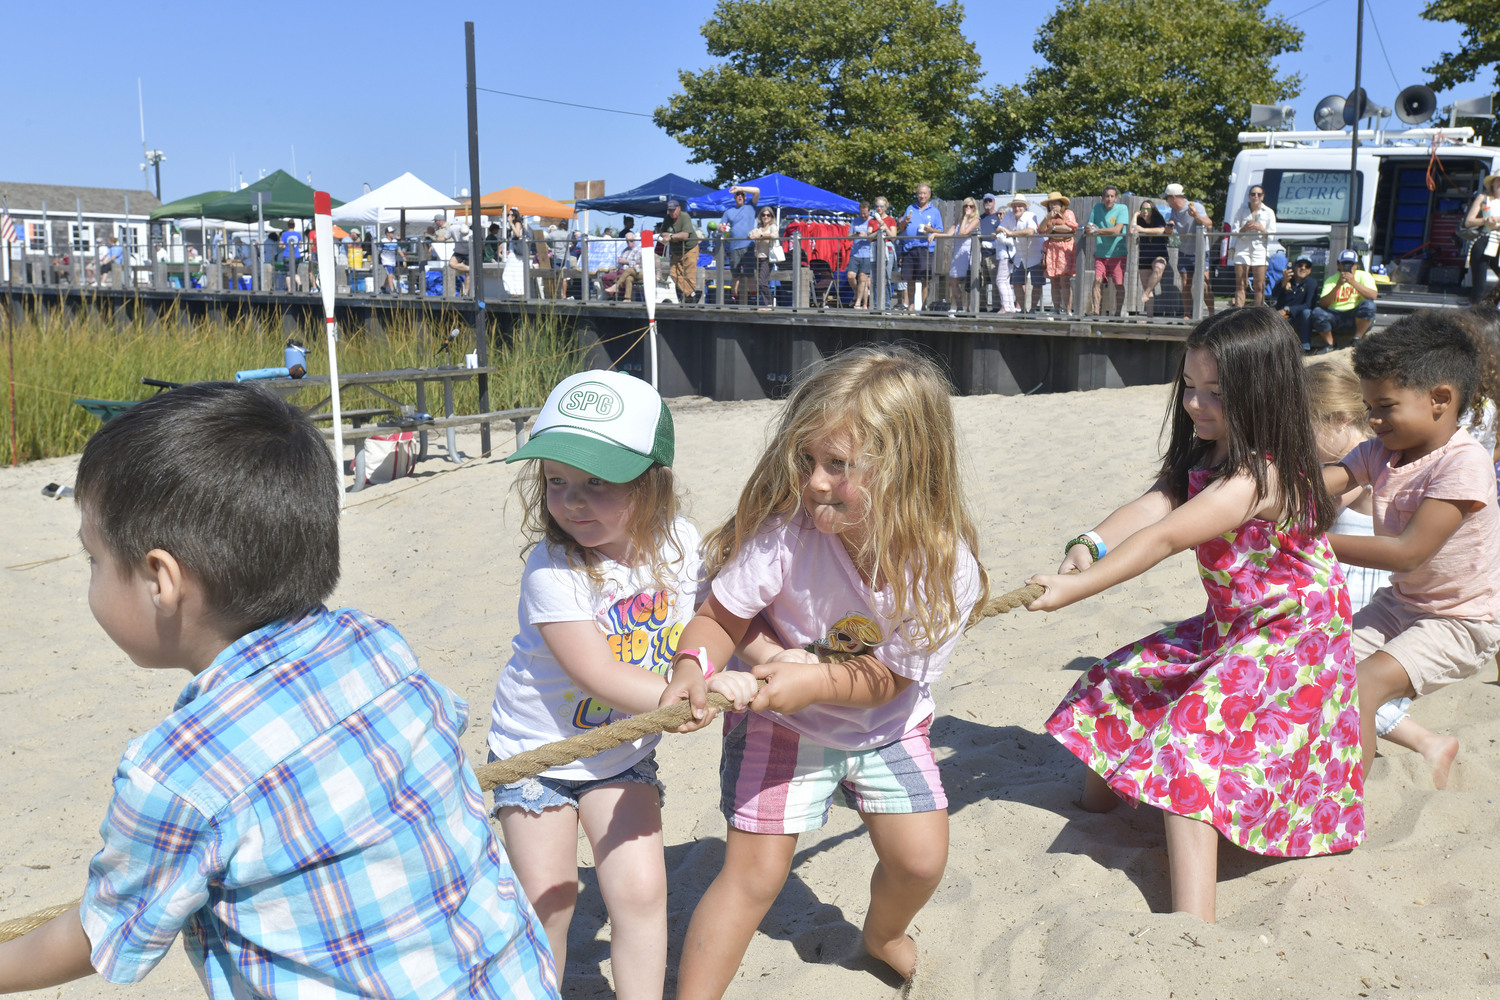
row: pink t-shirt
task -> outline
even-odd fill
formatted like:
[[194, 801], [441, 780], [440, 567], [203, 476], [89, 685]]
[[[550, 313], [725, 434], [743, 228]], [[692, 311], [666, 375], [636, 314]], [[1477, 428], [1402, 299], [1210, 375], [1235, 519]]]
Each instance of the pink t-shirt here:
[[1468, 431], [1460, 428], [1445, 445], [1416, 461], [1393, 468], [1401, 453], [1388, 450], [1377, 438], [1363, 442], [1341, 461], [1360, 484], [1372, 484], [1375, 535], [1399, 536], [1425, 498], [1470, 502], [1471, 507], [1453, 535], [1423, 564], [1408, 572], [1393, 572], [1389, 580], [1396, 595], [1424, 613], [1489, 621], [1500, 620], [1500, 510], [1497, 506], [1496, 476], [1490, 456]]
[[[800, 511], [785, 522], [766, 529], [747, 542], [712, 581], [713, 592], [723, 606], [738, 617], [751, 618], [762, 612], [787, 647], [870, 653], [893, 672], [914, 681], [885, 706], [864, 709], [818, 704], [793, 714], [764, 713], [826, 748], [860, 750], [887, 745], [902, 738], [935, 711], [930, 686], [940, 676], [959, 639], [957, 631], [937, 648], [914, 639], [915, 623], [898, 624], [892, 620], [893, 596], [888, 587], [874, 593], [860, 575], [838, 537], [818, 532]], [[954, 588], [959, 606], [966, 616], [977, 601], [980, 590], [977, 562], [966, 548], [960, 552]]]

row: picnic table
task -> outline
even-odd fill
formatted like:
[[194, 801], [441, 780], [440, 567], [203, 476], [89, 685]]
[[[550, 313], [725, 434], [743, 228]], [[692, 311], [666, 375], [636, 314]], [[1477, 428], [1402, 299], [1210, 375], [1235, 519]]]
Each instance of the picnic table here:
[[[455, 464], [464, 461], [456, 445], [456, 428], [460, 426], [511, 420], [519, 442], [526, 420], [539, 411], [535, 408], [458, 415], [454, 401], [454, 383], [486, 374], [493, 374], [497, 369], [487, 366], [471, 368], [455, 365], [370, 372], [340, 372], [338, 380], [341, 391], [356, 386], [391, 404], [385, 409], [346, 410], [343, 415], [352, 416], [356, 423], [343, 429], [343, 440], [354, 442], [356, 449], [354, 491], [364, 486], [364, 442], [371, 436], [396, 430], [416, 430], [419, 435], [418, 463], [428, 457], [428, 436], [430, 431], [443, 430], [446, 435], [447, 459]], [[289, 397], [312, 390], [322, 392], [322, 399], [310, 405], [297, 404], [314, 419], [331, 417], [331, 383], [328, 375], [310, 375], [300, 379], [283, 378], [262, 380], [257, 383]], [[427, 392], [429, 383], [441, 383], [444, 403], [442, 416], [431, 415], [428, 409]], [[407, 404], [383, 391], [405, 383], [415, 384], [416, 405]], [[362, 423], [366, 418], [388, 413], [391, 420], [375, 424]], [[332, 437], [332, 427], [324, 431], [325, 436]]]

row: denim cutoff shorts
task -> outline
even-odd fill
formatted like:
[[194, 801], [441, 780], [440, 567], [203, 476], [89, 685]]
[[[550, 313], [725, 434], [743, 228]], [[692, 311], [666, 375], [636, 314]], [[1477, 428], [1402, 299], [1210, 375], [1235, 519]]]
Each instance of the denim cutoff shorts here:
[[[624, 771], [606, 778], [556, 779], [543, 776], [534, 776], [512, 784], [497, 786], [493, 791], [494, 806], [490, 815], [498, 819], [500, 808], [515, 806], [537, 815], [550, 807], [570, 806], [576, 809], [583, 794], [596, 788], [623, 783], [641, 783], [654, 786], [658, 792], [659, 802], [664, 802], [664, 786], [658, 775], [658, 766], [654, 751]], [[498, 759], [492, 752], [487, 756], [490, 763]]]

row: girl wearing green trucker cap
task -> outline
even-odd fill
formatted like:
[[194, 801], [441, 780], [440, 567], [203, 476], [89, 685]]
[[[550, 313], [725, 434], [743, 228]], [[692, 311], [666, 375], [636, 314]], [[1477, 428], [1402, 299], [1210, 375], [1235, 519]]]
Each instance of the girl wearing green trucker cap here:
[[[588, 371], [568, 377], [551, 392], [535, 423], [530, 440], [506, 461], [532, 460], [535, 467], [519, 479], [529, 546], [520, 587], [519, 630], [496, 690], [488, 741], [492, 759], [507, 757], [657, 707], [683, 626], [693, 615], [703, 574], [698, 530], [680, 516], [671, 468], [674, 452], [673, 419], [656, 390], [638, 378], [614, 371]], [[667, 933], [660, 783], [651, 736], [494, 790], [495, 809], [514, 868], [545, 929], [561, 982], [564, 973], [568, 932], [577, 897], [576, 840], [580, 823], [593, 848], [600, 890], [610, 917], [612, 967], [618, 997], [661, 997], [664, 988]], [[742, 706], [754, 696], [755, 681], [746, 673], [710, 677], [708, 686]], [[706, 723], [714, 710], [703, 709], [698, 722]]]

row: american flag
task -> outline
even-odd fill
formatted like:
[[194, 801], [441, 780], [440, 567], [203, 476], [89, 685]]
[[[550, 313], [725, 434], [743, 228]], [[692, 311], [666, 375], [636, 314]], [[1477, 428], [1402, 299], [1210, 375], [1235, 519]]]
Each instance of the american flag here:
[[0, 211], [0, 242], [7, 246], [17, 241], [16, 231], [7, 207]]

